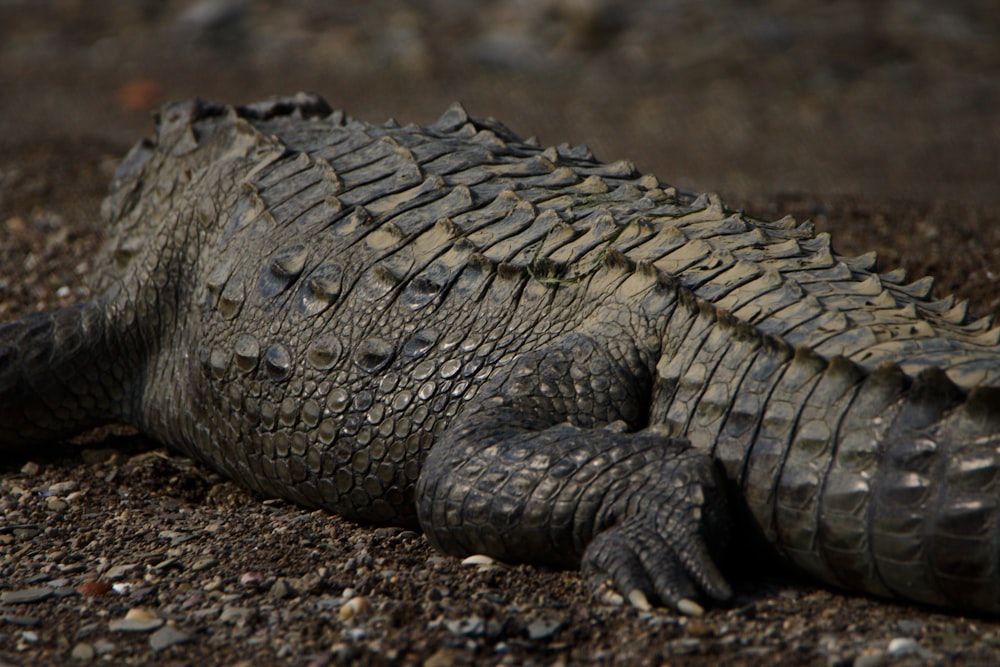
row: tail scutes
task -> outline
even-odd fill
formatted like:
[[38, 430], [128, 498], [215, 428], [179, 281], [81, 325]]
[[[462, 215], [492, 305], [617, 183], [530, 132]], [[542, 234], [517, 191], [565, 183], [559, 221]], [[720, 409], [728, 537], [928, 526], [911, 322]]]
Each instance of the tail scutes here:
[[108, 325], [104, 309], [94, 303], [84, 303], [49, 312], [32, 315], [0, 326], [0, 444], [15, 445], [57, 440], [73, 436], [89, 428], [121, 418], [126, 412], [121, 368], [122, 354], [113, 351], [107, 340]]

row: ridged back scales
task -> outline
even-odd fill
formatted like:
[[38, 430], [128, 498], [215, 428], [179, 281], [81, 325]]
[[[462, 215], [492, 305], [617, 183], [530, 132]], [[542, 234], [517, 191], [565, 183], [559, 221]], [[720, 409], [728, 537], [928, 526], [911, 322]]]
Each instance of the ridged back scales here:
[[[276, 301], [268, 308], [313, 316], [337, 300], [322, 289], [357, 290], [374, 301], [384, 293], [414, 308], [446, 298], [457, 276], [472, 262], [486, 271], [516, 271], [548, 285], [575, 283], [615, 256], [650, 265], [742, 323], [828, 358], [841, 355], [870, 368], [884, 361], [898, 361], [909, 376], [929, 367], [943, 368], [958, 386], [995, 385], [1000, 377], [994, 358], [1000, 332], [988, 319], [970, 320], [965, 303], [930, 299], [931, 277], [906, 284], [903, 270], [877, 273], [874, 252], [850, 259], [831, 251], [829, 235], [788, 217], [769, 223], [726, 208], [716, 196], [680, 193], [625, 161], [597, 162], [585, 146], [541, 148], [534, 140], [524, 141], [495, 120], [472, 119], [456, 104], [429, 128], [361, 123], [305, 97], [296, 110], [276, 106], [174, 108], [159, 128], [158, 144], [174, 143], [169, 156], [158, 169], [146, 166], [149, 148], [137, 148], [122, 165], [106, 206], [113, 220], [107, 249], [119, 270], [98, 274], [97, 291], [106, 290], [150, 264], [127, 261], [141, 248], [156, 248], [156, 236], [198, 236], [198, 242], [178, 246], [203, 274], [187, 273], [176, 282], [217, 292], [221, 310], [238, 309], [251, 292]], [[198, 151], [199, 170], [183, 163], [183, 154], [198, 147], [204, 134], [213, 134], [218, 150]], [[335, 254], [351, 257], [352, 268], [328, 260]], [[219, 174], [229, 171], [240, 181], [229, 188]], [[204, 182], [213, 196], [199, 196], [198, 181]], [[172, 199], [180, 188], [190, 188], [190, 196]]]

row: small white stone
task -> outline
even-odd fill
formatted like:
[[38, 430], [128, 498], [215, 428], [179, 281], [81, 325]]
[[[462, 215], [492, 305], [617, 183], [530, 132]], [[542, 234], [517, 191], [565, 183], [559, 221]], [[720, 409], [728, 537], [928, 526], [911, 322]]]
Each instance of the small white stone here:
[[920, 645], [916, 640], [908, 637], [898, 637], [890, 640], [887, 651], [887, 655], [891, 658], [896, 658], [912, 656], [918, 657], [924, 659], [932, 659], [934, 654]]
[[461, 564], [465, 566], [492, 566], [497, 564], [497, 561], [493, 558], [484, 554], [474, 554], [462, 559]]

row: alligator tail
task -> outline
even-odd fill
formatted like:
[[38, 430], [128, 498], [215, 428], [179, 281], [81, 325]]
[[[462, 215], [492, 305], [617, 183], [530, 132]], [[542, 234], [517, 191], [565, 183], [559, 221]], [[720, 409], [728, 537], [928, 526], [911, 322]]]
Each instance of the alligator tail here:
[[[942, 370], [931, 368], [911, 379], [896, 366], [887, 364], [863, 375], [849, 390], [828, 395], [828, 423], [833, 434], [829, 456], [817, 456], [816, 439], [810, 440], [810, 424], [799, 423], [796, 444], [790, 448], [779, 478], [772, 508], [776, 541], [789, 557], [805, 569], [831, 583], [879, 594], [932, 604], [995, 612], [1000, 611], [1000, 387], [979, 387], [966, 391], [955, 385]], [[840, 374], [851, 363], [841, 359], [830, 363], [824, 374]]]
[[10, 323], [0, 325], [0, 445], [21, 445], [68, 438], [95, 426], [122, 419], [127, 413], [127, 383], [121, 351], [116, 351], [108, 336], [109, 326], [105, 309], [94, 303], [84, 303], [45, 313], [31, 315]]

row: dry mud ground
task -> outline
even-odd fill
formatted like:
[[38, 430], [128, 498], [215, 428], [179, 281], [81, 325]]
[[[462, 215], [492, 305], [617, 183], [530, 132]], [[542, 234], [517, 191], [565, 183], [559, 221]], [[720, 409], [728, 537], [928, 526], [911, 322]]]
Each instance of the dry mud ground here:
[[[728, 203], [764, 217], [811, 217], [844, 254], [878, 249], [884, 268], [906, 267], [912, 276], [936, 275], [938, 295], [957, 292], [979, 316], [1000, 311], [1000, 212], [997, 32], [979, 3], [893, 2], [840, 4], [840, 10], [809, 9], [824, 3], [719, 3], [710, 15], [695, 2], [640, 2], [628, 9], [602, 2], [495, 2], [480, 12], [443, 0], [405, 6], [400, 3], [238, 2], [8, 2], [0, 7], [0, 320], [87, 298], [86, 281], [102, 231], [97, 210], [117, 157], [150, 128], [149, 108], [191, 94], [241, 102], [303, 88], [317, 90], [361, 118], [428, 122], [454, 98], [548, 143], [587, 141], [605, 160], [625, 157], [681, 188], [721, 190]], [[742, 577], [734, 604], [695, 620], [594, 604], [575, 573], [543, 572], [529, 567], [470, 566], [436, 555], [417, 533], [366, 527], [276, 501], [255, 498], [195, 463], [121, 431], [97, 434], [89, 442], [0, 458], [0, 665], [91, 664], [424, 664], [728, 664], [1000, 664], [999, 622], [846, 595], [796, 580], [789, 571]]]

